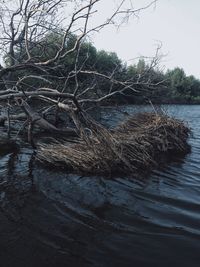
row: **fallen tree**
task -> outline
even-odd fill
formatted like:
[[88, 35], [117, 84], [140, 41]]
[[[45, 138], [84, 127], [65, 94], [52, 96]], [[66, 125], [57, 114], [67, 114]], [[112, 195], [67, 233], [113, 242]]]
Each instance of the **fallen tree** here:
[[[91, 47], [87, 42], [90, 35], [100, 31], [107, 26], [119, 26], [133, 17], [137, 16], [141, 11], [154, 5], [156, 0], [150, 2], [144, 7], [134, 8], [132, 1], [128, 0], [113, 1], [114, 5], [108, 17], [103, 17], [101, 22], [95, 19], [100, 7], [104, 0], [20, 0], [14, 1], [8, 0], [2, 2], [0, 8], [0, 48], [4, 61], [4, 65], [0, 67], [0, 100], [2, 113], [0, 117], [0, 124], [8, 127], [8, 136], [11, 137], [12, 121], [24, 121], [20, 131], [27, 131], [28, 140], [33, 146], [34, 128], [38, 128], [53, 133], [68, 136], [78, 137], [75, 142], [39, 146], [38, 158], [44, 162], [48, 162], [54, 165], [61, 164], [70, 168], [74, 171], [88, 173], [103, 173], [107, 174], [115, 172], [131, 173], [141, 168], [147, 169], [156, 164], [157, 154], [173, 151], [186, 151], [186, 139], [190, 131], [183, 123], [163, 115], [149, 114], [141, 115], [135, 118], [131, 118], [113, 131], [109, 131], [89, 116], [87, 110], [101, 104], [117, 96], [125, 96], [145, 91], [150, 91], [164, 84], [163, 80], [156, 81], [151, 77], [152, 70], [158, 66], [160, 55], [160, 45], [156, 51], [155, 56], [151, 59], [147, 67], [128, 79], [123, 78], [124, 65], [112, 53], [109, 67], [97, 68], [98, 62], [87, 63], [92, 56]], [[59, 112], [70, 118], [73, 123], [69, 125], [65, 122], [62, 128], [57, 127], [57, 121]], [[55, 123], [47, 119], [49, 114], [53, 114]]]
[[[108, 17], [102, 17], [102, 21], [96, 24], [95, 18], [104, 0], [86, 0], [82, 1], [76, 0], [18, 0], [14, 2], [9, 0], [1, 2], [0, 11], [0, 49], [5, 63], [0, 69], [0, 102], [4, 111], [0, 117], [1, 125], [8, 121], [8, 134], [10, 135], [10, 126], [14, 120], [25, 120], [23, 131], [28, 130], [28, 140], [33, 144], [33, 134], [35, 126], [52, 132], [61, 133], [65, 132], [69, 135], [80, 135], [77, 125], [81, 123], [81, 114], [93, 106], [98, 105], [114, 97], [136, 93], [143, 90], [151, 90], [161, 85], [163, 81], [155, 82], [151, 79], [151, 70], [158, 65], [160, 46], [147, 68], [137, 75], [126, 80], [120, 78], [123, 71], [123, 65], [115, 56], [111, 56], [113, 62], [110, 69], [100, 71], [95, 67], [99, 62], [88, 63], [90, 55], [88, 49], [92, 49], [87, 43], [89, 36], [108, 26], [119, 26], [133, 17], [137, 16], [141, 11], [154, 5], [156, 0], [150, 2], [144, 7], [134, 8], [131, 1], [125, 0], [113, 1], [113, 8]], [[66, 125], [65, 129], [59, 129], [46, 119], [49, 113], [54, 114], [56, 120], [59, 112], [64, 113], [66, 117], [70, 117], [74, 123], [72, 128]], [[18, 116], [16, 109], [21, 109], [23, 114]], [[106, 89], [104, 88], [106, 80]]]

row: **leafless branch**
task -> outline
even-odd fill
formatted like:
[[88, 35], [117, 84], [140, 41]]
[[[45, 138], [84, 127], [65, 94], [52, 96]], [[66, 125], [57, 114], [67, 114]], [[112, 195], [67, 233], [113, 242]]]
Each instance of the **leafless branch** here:
[[[114, 25], [118, 26], [126, 22], [133, 17], [138, 16], [140, 12], [156, 4], [157, 0], [152, 1], [144, 7], [134, 8], [131, 0], [118, 0], [114, 10], [107, 19], [103, 19], [99, 24], [91, 23], [98, 12], [98, 6], [103, 0], [18, 0], [14, 1], [8, 0], [2, 3], [0, 7], [0, 29], [1, 33], [0, 42], [0, 49], [5, 59], [5, 65], [0, 67], [0, 86], [4, 85], [3, 89], [0, 93], [0, 101], [8, 107], [8, 122], [12, 117], [10, 114], [10, 107], [17, 105], [25, 112], [27, 117], [31, 122], [30, 127], [34, 126], [35, 122], [42, 127], [53, 129], [53, 127], [40, 117], [39, 113], [34, 111], [31, 105], [33, 97], [43, 102], [43, 109], [46, 112], [53, 109], [61, 109], [69, 113], [75, 119], [74, 112], [81, 112], [84, 108], [84, 104], [99, 103], [109, 99], [117, 95], [125, 95], [129, 92], [136, 93], [142, 89], [149, 88], [160, 85], [161, 82], [153, 83], [150, 78], [150, 73], [152, 69], [156, 67], [159, 61], [159, 55], [160, 47], [157, 48], [155, 56], [150, 63], [148, 68], [136, 78], [132, 78], [124, 80], [117, 77], [120, 68], [117, 64], [111, 70], [106, 73], [95, 68], [95, 64], [88, 68], [87, 63], [89, 59], [89, 52], [85, 54], [83, 59], [81, 54], [82, 48], [91, 33], [97, 32], [110, 25]], [[101, 87], [101, 81], [105, 81], [109, 84], [107, 92]], [[74, 60], [73, 64], [73, 68], [66, 68], [67, 61]], [[63, 15], [63, 10], [67, 11], [68, 7], [71, 12], [71, 16]], [[75, 38], [71, 45], [69, 41], [72, 35]]]

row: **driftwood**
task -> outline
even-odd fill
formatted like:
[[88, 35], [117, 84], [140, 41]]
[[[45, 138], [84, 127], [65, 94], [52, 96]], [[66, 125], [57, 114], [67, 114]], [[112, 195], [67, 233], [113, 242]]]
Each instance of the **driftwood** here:
[[[50, 123], [46, 120], [37, 112], [33, 111], [33, 109], [25, 102], [24, 101], [23, 107], [24, 113], [14, 114], [10, 114], [9, 117], [10, 121], [14, 121], [17, 120], [21, 121], [22, 120], [26, 120], [28, 117], [32, 124], [38, 125], [41, 129], [47, 130], [52, 133], [59, 133], [63, 134], [65, 133], [70, 135], [68, 136], [77, 136], [76, 130], [70, 127], [66, 127], [62, 129], [59, 129], [52, 124]], [[6, 115], [1, 115], [0, 118], [0, 125], [3, 126], [8, 119], [8, 116]]]
[[13, 140], [9, 140], [6, 135], [1, 135], [0, 146], [0, 156], [10, 153], [14, 153], [18, 151], [20, 148], [18, 144]]
[[30, 106], [25, 102], [24, 101], [23, 106], [24, 110], [27, 115], [30, 119], [32, 124], [34, 125], [35, 124], [39, 126], [41, 128], [50, 132], [59, 133], [64, 133], [69, 135], [70, 136], [77, 136], [75, 129], [68, 127], [67, 127], [63, 129], [59, 129], [40, 116], [39, 113], [36, 112], [32, 110]]
[[[10, 120], [14, 120], [12, 121], [19, 120], [25, 120], [27, 118], [26, 114], [22, 113], [18, 114], [15, 114], [9, 115]], [[6, 115], [1, 115], [0, 118], [0, 125], [3, 126], [4, 126], [5, 122], [8, 120], [8, 116]]]

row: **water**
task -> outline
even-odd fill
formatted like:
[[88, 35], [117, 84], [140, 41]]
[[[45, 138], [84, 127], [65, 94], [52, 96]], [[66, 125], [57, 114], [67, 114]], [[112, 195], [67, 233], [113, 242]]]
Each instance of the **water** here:
[[[118, 266], [200, 266], [200, 165], [199, 161], [200, 149], [200, 106], [188, 106], [164, 106], [169, 114], [187, 121], [193, 132], [189, 140], [193, 150], [184, 158], [180, 158], [171, 163], [161, 170], [157, 170], [143, 179], [122, 177], [113, 179], [106, 179], [102, 177], [83, 177], [50, 170], [35, 165], [33, 152], [28, 146], [21, 150], [19, 154], [8, 154], [0, 157], [0, 267], [36, 267], [93, 266], [97, 267]], [[111, 109], [104, 110], [102, 123], [113, 126], [129, 113], [145, 109], [144, 107], [122, 107], [122, 112]]]

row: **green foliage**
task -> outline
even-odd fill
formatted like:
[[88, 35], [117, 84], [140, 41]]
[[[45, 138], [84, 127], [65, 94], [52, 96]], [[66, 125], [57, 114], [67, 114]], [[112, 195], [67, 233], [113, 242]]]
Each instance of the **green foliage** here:
[[177, 67], [177, 68], [174, 69], [170, 71], [168, 70], [166, 74], [166, 76], [168, 80], [168, 85], [169, 95], [172, 100], [175, 99], [177, 103], [178, 102], [182, 103], [182, 102], [186, 103], [190, 103], [194, 101], [196, 102], [197, 101], [199, 96], [200, 96], [200, 81], [193, 76], [186, 76], [186, 75], [183, 69]]
[[143, 59], [139, 59], [139, 60], [137, 64], [137, 73], [140, 74], [144, 73], [147, 67], [149, 67], [145, 64], [145, 60]]
[[169, 84], [172, 91], [172, 94], [177, 95], [181, 95], [185, 93], [186, 86], [185, 88], [186, 80], [186, 76], [184, 70], [179, 68], [175, 68], [174, 70], [170, 71], [167, 72], [167, 75], [170, 81], [170, 83]]
[[100, 50], [99, 52], [98, 50], [96, 64], [95, 66], [98, 71], [107, 75], [111, 74], [115, 69], [119, 69], [118, 70], [122, 67], [122, 63], [120, 59], [118, 57], [116, 53], [112, 52], [107, 52], [104, 50]]

